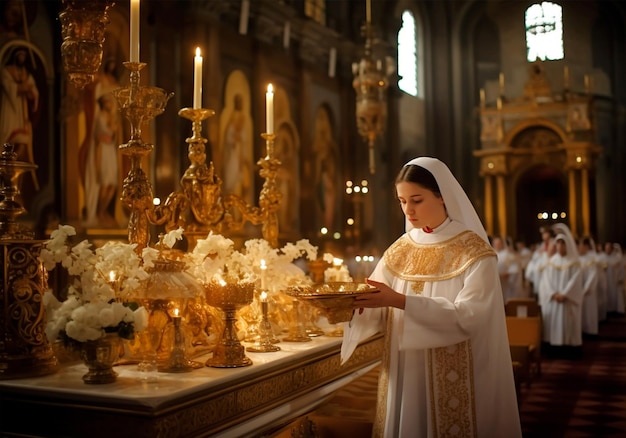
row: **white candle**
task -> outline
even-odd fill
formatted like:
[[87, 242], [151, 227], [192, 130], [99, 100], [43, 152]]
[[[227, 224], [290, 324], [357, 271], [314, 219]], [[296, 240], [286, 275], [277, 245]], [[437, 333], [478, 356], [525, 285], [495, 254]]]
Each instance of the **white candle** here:
[[139, 11], [140, 5], [140, 0], [131, 0], [130, 7], [131, 8], [130, 13], [130, 62], [139, 62], [139, 50], [140, 46], [139, 29], [140, 15]]
[[274, 96], [273, 87], [270, 83], [267, 88], [266, 99], [266, 134], [274, 134], [274, 108], [273, 104], [274, 100]]
[[247, 34], [249, 15], [249, 9], [250, 5], [249, 0], [242, 0], [241, 5], [240, 16], [239, 29], [239, 33], [243, 35]]
[[198, 46], [196, 49], [196, 54], [194, 60], [194, 79], [193, 102], [193, 108], [197, 109], [202, 107], [202, 81], [203, 59], [201, 55], [200, 49]]

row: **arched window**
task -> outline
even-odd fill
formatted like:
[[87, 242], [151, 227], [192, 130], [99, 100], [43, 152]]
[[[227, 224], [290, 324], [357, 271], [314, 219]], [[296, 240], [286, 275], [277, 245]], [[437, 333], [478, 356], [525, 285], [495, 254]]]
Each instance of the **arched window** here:
[[417, 42], [416, 21], [413, 15], [410, 11], [406, 10], [402, 14], [402, 26], [398, 34], [398, 73], [401, 78], [398, 83], [400, 89], [408, 94], [414, 96], [418, 96], [418, 71]]
[[527, 57], [528, 61], [533, 62], [538, 59], [543, 61], [548, 60], [559, 60], [564, 58], [563, 39], [562, 7], [556, 3], [548, 2], [532, 5], [526, 10], [525, 17], [526, 38], [527, 46]]

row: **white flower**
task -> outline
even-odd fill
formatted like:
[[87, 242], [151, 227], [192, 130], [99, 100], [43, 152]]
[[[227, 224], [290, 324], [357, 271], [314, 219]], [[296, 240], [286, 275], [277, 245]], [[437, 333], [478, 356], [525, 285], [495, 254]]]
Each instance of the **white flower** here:
[[176, 242], [178, 240], [182, 240], [183, 232], [183, 228], [179, 227], [178, 229], [174, 230], [171, 231], [166, 234], [163, 239], [163, 244], [170, 248], [172, 248]]
[[[109, 242], [94, 251], [91, 244], [86, 239], [70, 248], [68, 241], [69, 237], [76, 235], [74, 228], [69, 226], [60, 226], [53, 233], [41, 252], [40, 258], [45, 268], [50, 271], [59, 265], [65, 268], [70, 276], [67, 286], [67, 299], [61, 303], [51, 291], [46, 292], [43, 299], [47, 320], [45, 332], [50, 341], [56, 340], [59, 336], [69, 338], [79, 342], [98, 339], [107, 332], [116, 331], [123, 337], [132, 337], [135, 330], [146, 325], [144, 316], [141, 312], [135, 313], [126, 305], [115, 300], [129, 296], [139, 288], [148, 275], [139, 256], [135, 250], [137, 245], [118, 242]], [[134, 320], [135, 314], [142, 319], [137, 325]]]

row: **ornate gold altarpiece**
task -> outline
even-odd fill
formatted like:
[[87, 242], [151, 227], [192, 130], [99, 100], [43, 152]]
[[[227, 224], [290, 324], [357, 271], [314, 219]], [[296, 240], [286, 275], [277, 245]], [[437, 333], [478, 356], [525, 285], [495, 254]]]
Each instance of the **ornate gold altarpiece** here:
[[205, 367], [189, 373], [160, 373], [158, 382], [144, 383], [138, 381], [139, 375], [136, 365], [125, 365], [116, 367], [119, 376], [116, 382], [108, 385], [85, 385], [80, 377], [86, 369], [82, 363], [69, 364], [56, 373], [49, 376], [0, 381], [0, 435], [40, 437], [60, 436], [119, 437], [126, 436], [156, 438], [217, 436], [230, 437], [259, 436], [319, 406], [336, 390], [370, 370], [379, 362], [383, 347], [382, 335], [376, 335], [360, 345], [347, 363], [341, 366], [339, 354], [342, 338], [318, 337], [307, 343], [281, 343], [282, 350], [271, 354], [249, 352], [254, 364], [248, 367], [229, 369]]
[[529, 64], [529, 75], [522, 98], [509, 100], [504, 95], [503, 77], [501, 75], [500, 94], [494, 106], [486, 106], [484, 93], [481, 89], [481, 103], [479, 111], [481, 123], [481, 149], [474, 151], [474, 155], [480, 158], [480, 174], [484, 179], [485, 226], [489, 235], [510, 236], [515, 229], [515, 186], [521, 174], [534, 166], [546, 164], [565, 173], [568, 181], [569, 221], [571, 229], [575, 236], [590, 235], [590, 175], [595, 169], [595, 162], [602, 148], [594, 142], [595, 128], [593, 98], [588, 77], [585, 78], [585, 93], [576, 93], [569, 90], [569, 78], [565, 75], [563, 94], [554, 94], [547, 79], [541, 61]]

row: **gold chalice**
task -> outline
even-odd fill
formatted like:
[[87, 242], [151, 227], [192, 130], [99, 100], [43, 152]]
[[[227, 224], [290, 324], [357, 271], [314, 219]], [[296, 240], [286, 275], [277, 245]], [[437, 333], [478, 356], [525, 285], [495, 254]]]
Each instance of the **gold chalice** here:
[[235, 324], [236, 320], [236, 312], [241, 308], [252, 303], [254, 291], [254, 283], [244, 282], [212, 282], [205, 285], [206, 301], [208, 305], [219, 308], [223, 311], [225, 324], [224, 330], [220, 341], [214, 349], [212, 358], [207, 360], [206, 365], [212, 367], [230, 368], [248, 366], [252, 364], [252, 360], [245, 355], [245, 348], [241, 343], [237, 336]]

